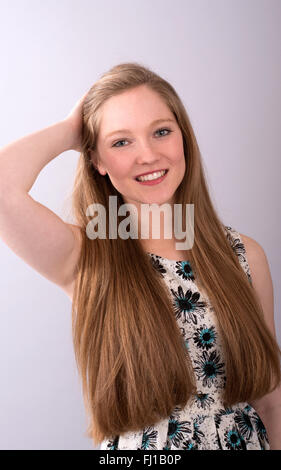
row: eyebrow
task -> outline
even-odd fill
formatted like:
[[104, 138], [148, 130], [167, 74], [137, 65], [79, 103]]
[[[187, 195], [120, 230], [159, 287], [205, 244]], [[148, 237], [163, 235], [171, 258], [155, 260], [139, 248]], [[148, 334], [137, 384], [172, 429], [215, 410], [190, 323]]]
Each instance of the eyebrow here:
[[[105, 139], [107, 139], [111, 136], [115, 134], [127, 132], [129, 133], [132, 132], [128, 129], [119, 129], [121, 130], [117, 130], [113, 131], [105, 136]], [[161, 118], [156, 120], [155, 120], [149, 125], [151, 126], [158, 123], [163, 122], [175, 122], [175, 120], [170, 118], [164, 119], [166, 118]]]

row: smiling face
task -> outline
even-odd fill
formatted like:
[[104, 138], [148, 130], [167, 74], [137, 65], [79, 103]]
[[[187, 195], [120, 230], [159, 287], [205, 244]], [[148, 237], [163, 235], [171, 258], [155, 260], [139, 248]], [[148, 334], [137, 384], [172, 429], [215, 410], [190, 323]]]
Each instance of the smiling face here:
[[[122, 195], [125, 203], [132, 203], [138, 207], [140, 203], [153, 204], [173, 203], [173, 197], [176, 190], [182, 181], [185, 171], [185, 162], [182, 133], [172, 112], [158, 94], [146, 86], [142, 85], [133, 89], [124, 92], [107, 100], [103, 106], [97, 145], [98, 171], [102, 176], [107, 173], [113, 185]], [[161, 170], [169, 170], [159, 182], [142, 183], [136, 180], [137, 176], [148, 173], [152, 173]]]

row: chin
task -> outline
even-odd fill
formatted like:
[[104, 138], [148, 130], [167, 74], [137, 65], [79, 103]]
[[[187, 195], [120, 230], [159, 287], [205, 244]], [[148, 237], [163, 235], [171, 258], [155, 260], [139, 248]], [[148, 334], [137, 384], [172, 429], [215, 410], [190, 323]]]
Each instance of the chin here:
[[154, 198], [149, 200], [149, 201], [143, 203], [152, 204], [158, 204], [160, 207], [163, 204], [173, 204], [173, 196], [169, 196], [171, 197]]

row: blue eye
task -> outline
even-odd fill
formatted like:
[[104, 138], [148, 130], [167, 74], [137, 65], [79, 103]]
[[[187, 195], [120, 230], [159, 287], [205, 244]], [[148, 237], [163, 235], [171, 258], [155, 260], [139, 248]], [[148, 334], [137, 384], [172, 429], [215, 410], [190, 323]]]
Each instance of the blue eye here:
[[[174, 132], [169, 129], [165, 128], [162, 128], [158, 130], [157, 129], [156, 133], [158, 132], [167, 131], [168, 133], [164, 135], [160, 135], [160, 137], [164, 137], [168, 135], [172, 132]], [[116, 148], [125, 146], [123, 145], [116, 145], [119, 144], [121, 142], [125, 142], [125, 140], [120, 140], [118, 141], [112, 145], [112, 147], [116, 147]]]

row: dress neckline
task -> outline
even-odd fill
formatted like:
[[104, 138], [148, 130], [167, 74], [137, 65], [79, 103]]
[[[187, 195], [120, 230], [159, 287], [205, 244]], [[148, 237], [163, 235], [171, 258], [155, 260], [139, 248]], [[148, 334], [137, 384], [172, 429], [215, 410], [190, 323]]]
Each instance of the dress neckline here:
[[149, 252], [145, 252], [149, 255], [154, 256], [158, 258], [160, 258], [168, 262], [174, 263], [189, 262], [189, 261], [185, 259], [186, 260], [174, 260], [164, 257], [160, 255], [156, 255], [155, 253]]

